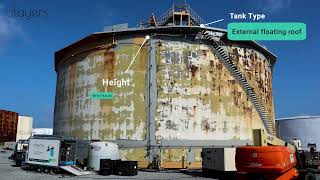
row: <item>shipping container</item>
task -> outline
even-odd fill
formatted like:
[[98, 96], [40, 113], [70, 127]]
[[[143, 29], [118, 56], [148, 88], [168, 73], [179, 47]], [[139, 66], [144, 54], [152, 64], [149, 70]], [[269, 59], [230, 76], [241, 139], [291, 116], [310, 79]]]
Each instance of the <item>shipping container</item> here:
[[10, 111], [4, 110], [0, 110], [0, 142], [5, 142], [16, 141], [17, 128], [18, 118], [18, 113]]

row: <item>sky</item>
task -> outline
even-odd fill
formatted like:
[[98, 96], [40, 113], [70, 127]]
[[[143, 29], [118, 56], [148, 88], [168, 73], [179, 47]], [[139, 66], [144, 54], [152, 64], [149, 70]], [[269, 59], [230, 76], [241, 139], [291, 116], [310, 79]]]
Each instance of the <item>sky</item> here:
[[[180, 4], [186, 2], [182, 0], [119, 0], [115, 1], [91, 0], [78, 1], [74, 0], [66, 1], [59, 0], [53, 1], [29, 0], [0, 0], [0, 108], [17, 112], [22, 115], [32, 116], [34, 120], [34, 127], [52, 127], [56, 81], [56, 74], [54, 70], [54, 52], [94, 32], [102, 31], [103, 27], [115, 24], [128, 23], [132, 27], [136, 27], [140, 20], [148, 19], [152, 12], [158, 17], [175, 3]], [[267, 22], [304, 22], [307, 26], [307, 39], [303, 41], [259, 41], [278, 57], [273, 73], [273, 90], [276, 118], [304, 115], [320, 115], [320, 82], [319, 69], [320, 65], [319, 56], [319, 37], [320, 27], [318, 9], [320, 2], [316, 1], [306, 3], [302, 1], [284, 0], [262, 0], [258, 1], [246, 0], [225, 0], [221, 1], [203, 0], [186, 0], [197, 13], [207, 22], [224, 19], [224, 21], [215, 24], [212, 26], [227, 29], [227, 24], [234, 21], [230, 20], [229, 12], [240, 13], [244, 12], [265, 13]], [[27, 13], [34, 12], [33, 17], [13, 17], [8, 14], [8, 10], [23, 10]]]

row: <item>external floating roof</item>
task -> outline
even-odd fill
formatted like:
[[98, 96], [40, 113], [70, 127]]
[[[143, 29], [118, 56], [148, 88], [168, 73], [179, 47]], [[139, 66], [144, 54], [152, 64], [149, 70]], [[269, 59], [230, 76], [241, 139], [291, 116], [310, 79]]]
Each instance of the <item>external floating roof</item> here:
[[[200, 24], [205, 24], [205, 21], [194, 11], [191, 8], [188, 4], [183, 4], [181, 5], [174, 5], [161, 16], [157, 18], [152, 14], [147, 23], [140, 23], [140, 28], [128, 28], [128, 24], [122, 24], [116, 25], [109, 27], [104, 27], [104, 32], [100, 32], [94, 33], [84, 38], [79, 40], [64, 48], [60, 50], [55, 53], [55, 70], [59, 62], [66, 58], [65, 55], [69, 53], [74, 49], [81, 46], [104, 39], [116, 37], [120, 35], [151, 34], [170, 34], [174, 35], [179, 34], [186, 34], [190, 35], [195, 34], [204, 29], [200, 27]], [[238, 43], [246, 44], [250, 45], [254, 47], [268, 58], [273, 66], [276, 60], [276, 56], [265, 48], [254, 41], [242, 41]], [[228, 32], [224, 29], [214, 28], [209, 27], [205, 27], [205, 29], [217, 32], [226, 33]]]
[[[167, 34], [181, 34], [183, 33], [191, 35], [193, 34], [196, 35], [199, 31], [204, 30], [199, 26], [164, 26], [156, 27], [152, 27], [144, 28], [130, 28], [118, 30], [101, 32], [94, 33], [84, 38], [79, 40], [64, 48], [60, 50], [55, 53], [55, 70], [59, 62], [64, 58], [67, 53], [76, 48], [80, 46], [86, 45], [86, 44], [98, 41], [102, 39], [116, 37], [120, 35], [124, 35], [145, 34], [162, 34], [160, 33]], [[270, 61], [273, 66], [276, 60], [276, 56], [272, 52], [268, 51], [265, 47], [260, 45], [254, 41], [242, 41], [238, 43], [246, 44], [250, 45], [254, 47], [260, 52], [266, 56]], [[206, 27], [204, 29], [218, 32], [227, 33], [225, 29]]]

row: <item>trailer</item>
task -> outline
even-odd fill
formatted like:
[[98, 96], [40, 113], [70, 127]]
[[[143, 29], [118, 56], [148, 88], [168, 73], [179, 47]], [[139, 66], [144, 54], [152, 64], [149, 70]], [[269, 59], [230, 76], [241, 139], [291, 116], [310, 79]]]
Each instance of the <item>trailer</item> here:
[[79, 168], [83, 169], [87, 166], [90, 141], [58, 136], [46, 135], [33, 135], [29, 140], [28, 148], [26, 158], [26, 165], [32, 170], [42, 171], [47, 172], [56, 172], [62, 169], [78, 175]]

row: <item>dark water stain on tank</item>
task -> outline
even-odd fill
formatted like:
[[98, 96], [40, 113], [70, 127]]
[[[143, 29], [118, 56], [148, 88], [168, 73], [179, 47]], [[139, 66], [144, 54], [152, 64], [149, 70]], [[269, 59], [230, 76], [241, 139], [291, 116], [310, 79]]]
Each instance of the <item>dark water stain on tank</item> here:
[[240, 131], [240, 126], [239, 125], [235, 125], [233, 129], [235, 133], [239, 133]]
[[191, 51], [183, 51], [183, 61], [184, 63], [188, 68], [189, 64], [189, 56], [191, 56]]
[[[104, 56], [103, 67], [101, 76], [105, 79], [112, 80], [115, 78], [115, 61], [114, 56], [115, 58], [115, 53], [109, 49], [104, 53]], [[113, 105], [113, 101], [111, 100], [105, 99], [101, 99], [100, 101], [100, 105], [103, 106], [111, 106]], [[107, 85], [109, 86], [103, 86], [102, 90], [103, 89], [106, 92], [113, 92], [113, 86]], [[101, 80], [102, 82], [102, 79]]]
[[229, 122], [225, 121], [223, 123], [223, 128], [222, 129], [223, 133], [227, 133], [228, 132], [227, 123]]
[[224, 65], [220, 62], [216, 65], [218, 71], [219, 71], [220, 74], [222, 70]]
[[210, 128], [210, 125], [207, 120], [203, 120], [201, 123], [202, 130], [204, 130], [207, 134]]
[[103, 69], [103, 73], [106, 74], [108, 79], [113, 79], [114, 77], [115, 69], [114, 71], [115, 67], [114, 57], [115, 53], [112, 51], [108, 51], [104, 53], [104, 60]]
[[192, 113], [193, 117], [196, 113], [196, 106], [193, 106]]
[[214, 64], [213, 60], [210, 60], [210, 68], [213, 68]]
[[211, 73], [212, 75], [214, 68], [214, 64], [213, 60], [210, 60], [210, 62], [209, 73]]
[[198, 69], [198, 67], [193, 65], [191, 65], [190, 68], [192, 75], [192, 77], [195, 77], [196, 72]]
[[171, 120], [167, 120], [166, 123], [166, 129], [175, 130], [177, 130], [177, 124], [176, 124], [172, 121]]
[[235, 58], [232, 58], [234, 61], [239, 62], [240, 56], [238, 52], [238, 48], [234, 48], [236, 49], [233, 49], [233, 53], [235, 56]]

